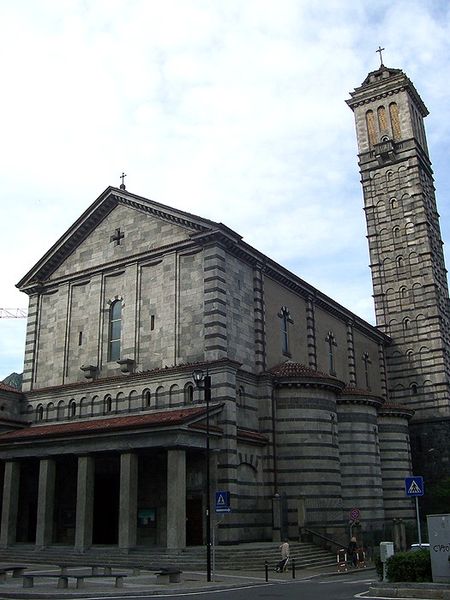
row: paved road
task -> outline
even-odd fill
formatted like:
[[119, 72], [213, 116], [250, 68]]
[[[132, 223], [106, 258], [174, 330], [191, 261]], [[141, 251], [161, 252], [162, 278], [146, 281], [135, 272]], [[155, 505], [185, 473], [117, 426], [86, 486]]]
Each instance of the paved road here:
[[[142, 600], [158, 597], [173, 600], [188, 600], [200, 597], [204, 600], [354, 600], [358, 597], [364, 599], [364, 594], [368, 591], [370, 583], [376, 579], [376, 574], [363, 572], [362, 573], [345, 575], [338, 577], [331, 577], [327, 576], [293, 580], [289, 579], [284, 582], [262, 583], [250, 583], [239, 588], [215, 590], [199, 590], [185, 591], [178, 594], [159, 592], [156, 596], [152, 593], [145, 595], [133, 596], [137, 599]], [[130, 595], [122, 597], [130, 599]]]

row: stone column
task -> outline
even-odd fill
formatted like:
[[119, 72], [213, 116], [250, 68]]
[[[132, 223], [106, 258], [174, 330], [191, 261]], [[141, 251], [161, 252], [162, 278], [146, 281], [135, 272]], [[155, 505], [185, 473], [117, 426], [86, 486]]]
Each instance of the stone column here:
[[119, 549], [126, 550], [136, 545], [137, 537], [137, 500], [138, 478], [138, 455], [129, 451], [120, 455], [120, 488], [119, 521]]
[[186, 454], [184, 450], [168, 450], [167, 455], [167, 548], [184, 548], [186, 545]]
[[349, 385], [355, 387], [357, 383], [356, 377], [355, 354], [354, 342], [353, 331], [353, 325], [352, 321], [347, 321], [347, 354], [348, 358], [349, 380]]
[[0, 546], [4, 548], [16, 542], [16, 536], [18, 509], [20, 474], [20, 463], [17, 461], [7, 461], [5, 464], [3, 495], [2, 517], [1, 522]]
[[75, 551], [83, 552], [92, 545], [93, 521], [94, 495], [94, 483], [95, 465], [94, 458], [90, 456], [79, 456], [78, 461], [77, 495], [76, 518]]
[[255, 365], [258, 372], [264, 372], [266, 368], [266, 342], [265, 319], [264, 281], [263, 274], [263, 267], [260, 263], [254, 266], [253, 275], [254, 299], [254, 313], [255, 335]]
[[309, 367], [317, 371], [317, 369], [316, 337], [315, 320], [314, 300], [312, 297], [308, 297], [306, 310], [307, 328], [308, 361]]
[[55, 487], [55, 477], [56, 467], [54, 459], [40, 459], [38, 497], [36, 534], [36, 546], [39, 548], [44, 548], [52, 542], [53, 528], [53, 522]]

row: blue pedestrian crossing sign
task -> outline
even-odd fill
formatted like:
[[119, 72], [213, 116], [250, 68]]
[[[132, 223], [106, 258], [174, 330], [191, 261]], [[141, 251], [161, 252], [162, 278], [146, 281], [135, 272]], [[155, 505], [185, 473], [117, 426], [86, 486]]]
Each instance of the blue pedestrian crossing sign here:
[[231, 512], [230, 503], [230, 491], [216, 491], [215, 496], [215, 513]]
[[422, 476], [412, 476], [405, 478], [405, 489], [407, 497], [416, 497], [424, 495], [424, 484]]

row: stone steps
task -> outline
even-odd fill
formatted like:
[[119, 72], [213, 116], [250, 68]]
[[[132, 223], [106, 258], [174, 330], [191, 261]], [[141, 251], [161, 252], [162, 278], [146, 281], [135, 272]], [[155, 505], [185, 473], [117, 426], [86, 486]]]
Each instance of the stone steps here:
[[[37, 551], [33, 545], [18, 544], [7, 549], [0, 549], [0, 562], [15, 562], [57, 564], [62, 562], [73, 565], [105, 564], [123, 568], [137, 566], [151, 570], [167, 566], [176, 566], [185, 570], [205, 570], [206, 558], [205, 546], [190, 547], [182, 550], [169, 550], [165, 548], [145, 547], [135, 548], [126, 553], [115, 547], [107, 546], [99, 547], [95, 546], [83, 553], [76, 553], [72, 547], [64, 546], [54, 546]], [[236, 546], [219, 546], [213, 550], [216, 570], [263, 570], [266, 560], [272, 569], [281, 557], [277, 543], [264, 542], [259, 544], [243, 544]], [[293, 542], [290, 546], [291, 562], [294, 558], [297, 569], [309, 567], [332, 566], [336, 564], [335, 555], [311, 544]]]

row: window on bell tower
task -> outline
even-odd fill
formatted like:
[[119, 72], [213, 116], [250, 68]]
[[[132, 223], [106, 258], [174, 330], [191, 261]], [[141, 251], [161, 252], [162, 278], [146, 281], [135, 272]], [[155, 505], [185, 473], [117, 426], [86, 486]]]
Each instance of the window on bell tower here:
[[389, 105], [389, 111], [393, 137], [396, 141], [401, 139], [401, 132], [399, 114], [398, 107], [395, 102]]
[[367, 133], [369, 141], [369, 146], [372, 147], [376, 144], [377, 140], [376, 134], [376, 130], [374, 114], [372, 110], [368, 110], [366, 113], [366, 121]]

